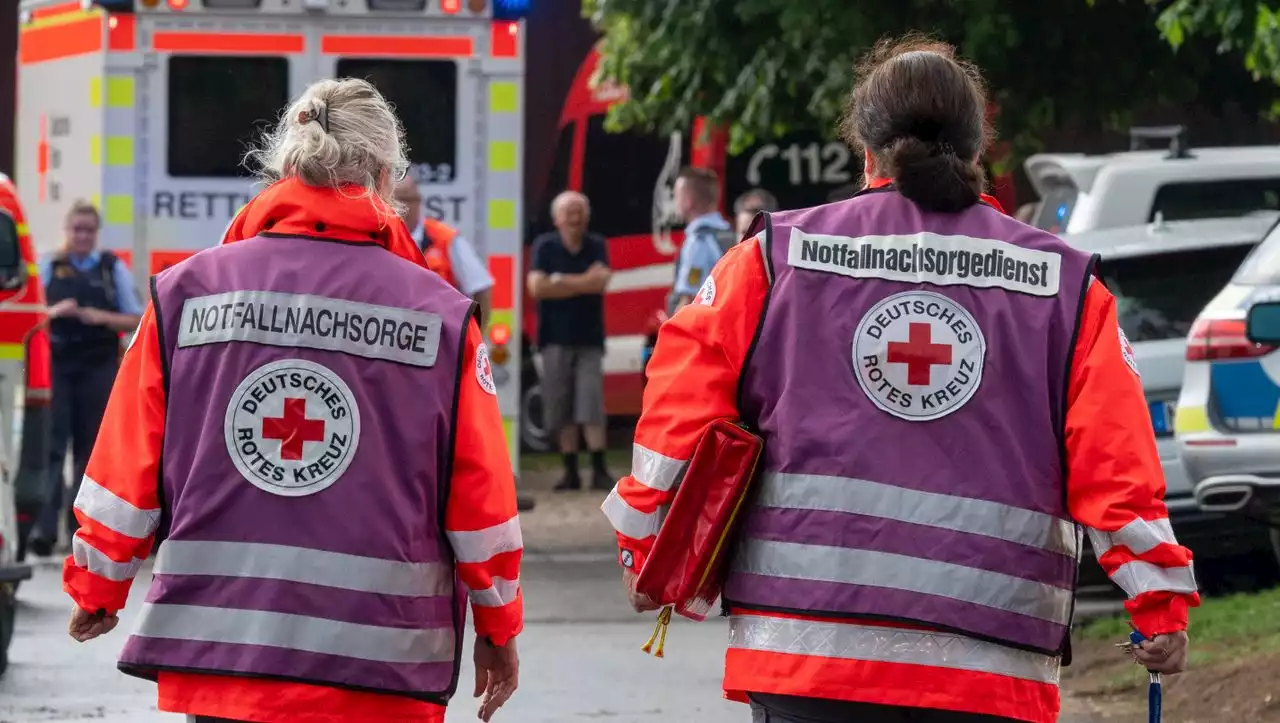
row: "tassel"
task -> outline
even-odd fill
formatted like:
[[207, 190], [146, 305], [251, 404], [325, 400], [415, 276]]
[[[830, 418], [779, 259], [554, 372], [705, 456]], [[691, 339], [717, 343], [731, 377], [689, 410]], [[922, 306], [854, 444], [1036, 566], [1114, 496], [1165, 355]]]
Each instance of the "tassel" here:
[[[666, 634], [672, 614], [673, 606], [666, 606], [661, 610], [657, 619], [657, 624], [653, 633], [641, 649], [644, 653], [650, 653], [659, 658], [664, 657], [664, 650]], [[655, 641], [657, 644], [655, 649]]]

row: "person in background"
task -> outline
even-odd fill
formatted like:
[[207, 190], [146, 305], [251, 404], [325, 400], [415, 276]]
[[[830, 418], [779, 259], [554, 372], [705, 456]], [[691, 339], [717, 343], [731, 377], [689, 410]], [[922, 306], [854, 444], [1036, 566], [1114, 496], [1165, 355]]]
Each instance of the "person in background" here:
[[[414, 241], [423, 253], [429, 267], [456, 289], [474, 300], [478, 307], [478, 322], [483, 330], [489, 317], [491, 298], [490, 291], [495, 281], [488, 269], [468, 240], [447, 224], [422, 216], [422, 197], [418, 185], [409, 175], [395, 186], [395, 199], [403, 206], [400, 213]], [[536, 506], [536, 499], [524, 494], [517, 494], [518, 511], [530, 511]]]
[[[1178, 543], [1169, 521], [1161, 463], [1133, 353], [1117, 321], [1116, 300], [1097, 277], [1097, 258], [1005, 215], [983, 191], [979, 159], [991, 136], [981, 76], [948, 45], [911, 36], [879, 43], [860, 67], [842, 125], [846, 142], [864, 152], [867, 187], [848, 201], [763, 216], [717, 266], [699, 299], [663, 325], [651, 360], [631, 471], [602, 505], [617, 533], [624, 581], [635, 610], [657, 607], [634, 587], [676, 491], [704, 480], [684, 476], [700, 439], [713, 420], [740, 422], [764, 440], [761, 468], [737, 529], [722, 598], [731, 629], [722, 688], [730, 699], [750, 704], [755, 723], [1055, 723], [1060, 715], [1059, 673], [1069, 646], [1083, 527], [1104, 570], [1126, 594], [1131, 625], [1147, 638], [1133, 654], [1149, 670], [1176, 674], [1186, 665], [1188, 609], [1200, 604], [1189, 550]], [[905, 274], [897, 262], [913, 255], [925, 261]], [[951, 255], [960, 266], [932, 262]], [[991, 254], [1005, 262], [982, 268]], [[845, 263], [862, 251], [857, 269]]]
[[676, 211], [685, 222], [684, 239], [679, 251], [672, 292], [669, 298], [668, 314], [673, 315], [676, 311], [690, 302], [725, 251], [737, 241], [730, 224], [719, 211], [720, 189], [718, 176], [710, 169], [686, 167], [678, 174], [674, 189]]
[[[66, 239], [63, 249], [41, 264], [40, 273], [49, 309], [53, 380], [51, 445], [47, 495], [29, 543], [31, 552], [39, 557], [51, 554], [56, 544], [64, 508], [65, 458], [70, 445], [73, 465], [72, 498], [78, 491], [118, 369], [122, 334], [137, 327], [142, 310], [129, 267], [114, 254], [96, 248], [101, 219], [98, 210], [87, 201], [79, 200], [73, 203], [65, 218]], [[74, 533], [78, 525], [73, 514], [67, 513], [68, 533]]]
[[242, 209], [216, 245], [152, 277], [151, 299], [120, 371], [75, 509], [83, 524], [63, 568], [64, 589], [74, 602], [68, 633], [81, 643], [114, 629], [134, 577], [156, 544], [155, 576], [118, 662], [122, 672], [158, 683], [158, 708], [199, 723], [327, 721], [439, 723], [458, 685], [468, 597], [475, 626], [475, 688], [485, 722], [519, 686], [516, 638], [523, 628], [520, 570], [523, 545], [492, 372], [472, 302], [431, 272], [394, 209], [393, 186], [406, 168], [402, 128], [386, 100], [363, 79], [317, 81], [290, 106], [253, 158], [269, 185]]
[[756, 215], [761, 212], [773, 212], [778, 210], [777, 200], [772, 194], [762, 188], [754, 188], [740, 195], [734, 203], [735, 227], [734, 231], [739, 239], [744, 237]]
[[605, 343], [604, 294], [611, 277], [606, 239], [588, 231], [590, 208], [588, 199], [580, 193], [566, 190], [555, 197], [550, 208], [556, 230], [539, 235], [533, 243], [531, 269], [527, 278], [528, 292], [538, 305], [538, 344], [542, 359], [542, 379], [546, 428], [556, 436], [564, 465], [564, 476], [555, 489], [560, 491], [579, 489], [582, 485], [578, 467], [579, 434], [584, 437], [591, 456], [593, 489], [608, 490], [616, 483], [605, 462], [607, 422], [603, 389], [603, 360]]
[[395, 199], [404, 206], [401, 215], [413, 238], [426, 257], [429, 267], [455, 288], [475, 301], [479, 307], [479, 321], [482, 329], [489, 316], [490, 304], [490, 291], [494, 284], [494, 279], [470, 242], [455, 229], [440, 221], [424, 217], [422, 210], [422, 197], [417, 182], [408, 175], [395, 186]]

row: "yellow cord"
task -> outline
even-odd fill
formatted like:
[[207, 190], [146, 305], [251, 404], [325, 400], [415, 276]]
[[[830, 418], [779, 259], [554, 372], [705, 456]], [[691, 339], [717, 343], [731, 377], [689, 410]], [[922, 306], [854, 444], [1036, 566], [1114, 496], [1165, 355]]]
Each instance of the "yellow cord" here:
[[[641, 648], [643, 652], [652, 653], [655, 657], [664, 658], [664, 648], [667, 629], [672, 615], [673, 607], [669, 605], [665, 607], [661, 610], [657, 619], [657, 624], [653, 633], [645, 644]], [[654, 646], [656, 641], [657, 645], [655, 650]]]

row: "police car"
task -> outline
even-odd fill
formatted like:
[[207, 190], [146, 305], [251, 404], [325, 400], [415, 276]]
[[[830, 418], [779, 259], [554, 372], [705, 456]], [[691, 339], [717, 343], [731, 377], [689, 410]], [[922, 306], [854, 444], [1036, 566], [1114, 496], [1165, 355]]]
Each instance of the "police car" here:
[[1280, 228], [1273, 228], [1220, 292], [1205, 307], [1193, 325], [1187, 347], [1185, 375], [1176, 411], [1176, 435], [1178, 446], [1201, 508], [1207, 512], [1234, 514], [1242, 525], [1257, 525], [1259, 521], [1269, 521], [1275, 527], [1269, 532], [1275, 555], [1280, 559], [1280, 352], [1276, 351], [1280, 340], [1280, 306]]
[[[1150, 223], [1159, 218], [1169, 221], [1232, 217], [1263, 209], [1280, 210], [1280, 145], [1189, 149], [1184, 127], [1131, 128], [1131, 151], [1096, 155], [1074, 154], [1036, 154], [1026, 160], [1023, 167], [1041, 200], [1031, 223], [1038, 227], [1061, 235]], [[1169, 143], [1166, 150], [1139, 150], [1153, 139]]]
[[[1146, 395], [1166, 483], [1166, 501], [1179, 542], [1193, 549], [1201, 577], [1212, 576], [1213, 568], [1206, 561], [1270, 548], [1264, 528], [1243, 525], [1223, 514], [1206, 512], [1198, 506], [1174, 436], [1173, 411], [1184, 377], [1184, 358], [1195, 358], [1197, 314], [1232, 277], [1241, 262], [1276, 223], [1280, 213], [1257, 213], [1238, 218], [1162, 223], [1105, 230], [1066, 236], [1072, 246], [1101, 256], [1101, 277], [1116, 298], [1119, 323], [1130, 341]], [[1089, 583], [1100, 571], [1092, 566], [1081, 571]]]

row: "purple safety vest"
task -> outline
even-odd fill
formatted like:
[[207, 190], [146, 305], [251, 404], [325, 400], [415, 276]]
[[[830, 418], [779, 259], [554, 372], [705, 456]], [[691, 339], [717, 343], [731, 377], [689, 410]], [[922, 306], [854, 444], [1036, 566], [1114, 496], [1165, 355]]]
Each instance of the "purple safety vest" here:
[[[1031, 228], [982, 203], [957, 214], [928, 213], [889, 188], [816, 208], [772, 214], [762, 247], [773, 284], [759, 335], [744, 372], [741, 407], [766, 441], [757, 497], [744, 520], [724, 596], [730, 606], [842, 617], [899, 620], [1053, 656], [1063, 650], [1072, 614], [1080, 535], [1065, 505], [1063, 445], [1066, 388], [1080, 310], [1095, 261], [1050, 234]], [[742, 626], [733, 632], [738, 643], [760, 635]]]
[[443, 525], [465, 333], [473, 304], [434, 274], [373, 246], [271, 236], [205, 250], [151, 279], [168, 402], [160, 481], [164, 511], [153, 582], [119, 664], [122, 671], [152, 680], [160, 669], [259, 677], [402, 695], [443, 705], [457, 687], [466, 593], [459, 583]]

